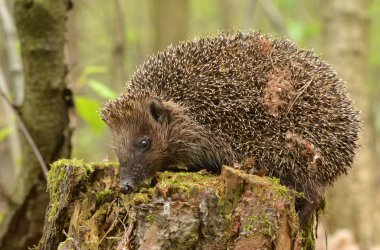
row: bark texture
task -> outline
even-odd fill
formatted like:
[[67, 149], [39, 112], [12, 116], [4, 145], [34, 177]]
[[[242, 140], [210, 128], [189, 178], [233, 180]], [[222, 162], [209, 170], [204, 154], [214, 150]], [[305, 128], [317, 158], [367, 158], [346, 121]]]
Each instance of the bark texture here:
[[329, 228], [331, 233], [340, 228], [348, 228], [353, 231], [360, 242], [362, 249], [368, 249], [375, 239], [375, 227], [378, 227], [375, 222], [374, 195], [374, 153], [372, 150], [371, 140], [372, 134], [369, 116], [369, 88], [367, 79], [368, 71], [368, 29], [369, 21], [367, 15], [368, 0], [350, 0], [352, 1], [339, 0], [333, 1], [325, 0], [323, 4], [325, 16], [324, 17], [324, 37], [325, 57], [348, 83], [349, 92], [352, 93], [352, 97], [361, 112], [361, 120], [363, 121], [361, 139], [361, 147], [358, 153], [356, 164], [347, 179], [340, 180], [329, 194], [328, 201], [328, 206]]
[[[25, 79], [25, 97], [20, 109], [20, 113], [24, 122], [40, 151], [46, 163], [50, 163], [60, 157], [68, 157], [70, 152], [70, 134], [68, 114], [68, 109], [70, 105], [70, 93], [66, 87], [65, 77], [67, 69], [64, 64], [64, 58], [63, 51], [66, 14], [69, 1], [57, 0], [36, 0], [32, 1], [26, 0], [15, 0], [14, 12], [21, 48]], [[46, 192], [46, 183], [41, 172], [41, 168], [28, 144], [24, 140], [23, 153], [23, 167], [18, 180], [20, 184], [13, 194], [19, 199], [14, 206], [15, 214], [12, 218], [8, 231], [3, 238], [1, 245], [2, 249], [24, 249], [37, 243], [42, 233], [43, 213], [48, 202], [48, 196]]]
[[179, 173], [165, 172], [156, 174], [156, 183], [142, 188], [139, 193], [124, 195], [118, 192], [118, 167], [114, 164], [88, 164], [75, 160], [61, 160], [53, 164], [49, 177], [50, 204], [47, 210], [43, 236], [37, 249], [73, 249], [275, 249], [300, 249], [305, 242], [298, 230], [298, 221], [295, 209], [295, 193], [278, 183], [276, 179], [245, 174], [238, 170], [224, 166], [220, 176], [200, 172], [196, 173]]

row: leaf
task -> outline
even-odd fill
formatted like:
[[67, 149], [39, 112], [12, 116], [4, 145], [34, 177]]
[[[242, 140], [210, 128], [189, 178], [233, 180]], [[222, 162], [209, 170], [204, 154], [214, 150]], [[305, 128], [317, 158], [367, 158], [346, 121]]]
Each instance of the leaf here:
[[128, 29], [126, 33], [127, 41], [130, 43], [136, 43], [138, 40], [138, 34], [137, 30], [132, 29]]
[[107, 68], [103, 66], [87, 66], [83, 71], [79, 77], [78, 81], [78, 85], [81, 86], [85, 85], [86, 82], [89, 76], [95, 74], [104, 74], [108, 72]]
[[76, 106], [76, 110], [79, 117], [83, 119], [95, 132], [99, 133], [104, 129], [105, 125], [101, 120], [98, 114], [101, 105], [100, 104], [97, 100], [83, 96], [77, 96], [75, 99]]
[[281, 0], [279, 4], [282, 7], [288, 10], [292, 10], [294, 7], [294, 0]]
[[116, 97], [116, 93], [110, 88], [105, 84], [99, 81], [94, 79], [90, 79], [88, 82], [88, 84], [92, 90], [96, 93], [101, 97], [107, 99], [112, 99]]
[[301, 23], [294, 21], [290, 21], [288, 25], [289, 35], [292, 39], [298, 42], [301, 42], [304, 36], [305, 32], [305, 25], [302, 23]]
[[10, 126], [6, 126], [8, 127], [1, 128], [0, 131], [0, 142], [5, 140], [8, 137], [12, 130]]
[[85, 73], [88, 74], [100, 74], [107, 73], [108, 71], [106, 67], [102, 66], [87, 66], [85, 69]]

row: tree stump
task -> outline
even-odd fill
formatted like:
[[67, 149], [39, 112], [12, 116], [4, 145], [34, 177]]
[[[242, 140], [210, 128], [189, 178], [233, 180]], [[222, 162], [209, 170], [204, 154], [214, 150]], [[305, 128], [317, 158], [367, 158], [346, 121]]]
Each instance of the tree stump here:
[[53, 164], [49, 174], [48, 188], [50, 195], [50, 201], [46, 215], [43, 235], [37, 247], [39, 249], [192, 249], [301, 249], [304, 241], [298, 228], [298, 219], [295, 209], [295, 201], [296, 193], [281, 185], [277, 179], [246, 174], [239, 170], [224, 165], [220, 176], [204, 172], [167, 172], [157, 173], [155, 179], [141, 188], [139, 192], [126, 195], [120, 193], [118, 189], [118, 175], [119, 169], [117, 163], [86, 163], [76, 160], [60, 160]]

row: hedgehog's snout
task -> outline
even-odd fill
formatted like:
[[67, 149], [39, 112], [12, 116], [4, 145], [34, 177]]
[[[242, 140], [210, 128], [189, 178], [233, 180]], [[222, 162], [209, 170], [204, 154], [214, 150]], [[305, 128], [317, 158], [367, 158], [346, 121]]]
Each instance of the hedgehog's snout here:
[[127, 194], [134, 192], [136, 189], [131, 180], [127, 179], [121, 179], [119, 184], [120, 190], [122, 193]]
[[131, 175], [136, 171], [132, 171], [135, 169], [133, 164], [127, 161], [120, 161], [119, 176], [119, 184], [120, 192], [126, 194], [132, 193], [136, 191], [137, 191], [138, 184], [137, 186], [136, 184], [136, 180], [135, 176]]

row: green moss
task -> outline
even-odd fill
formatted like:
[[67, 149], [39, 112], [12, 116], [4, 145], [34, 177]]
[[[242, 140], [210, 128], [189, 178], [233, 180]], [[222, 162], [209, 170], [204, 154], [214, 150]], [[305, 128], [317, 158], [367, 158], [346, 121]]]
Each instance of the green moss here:
[[97, 212], [99, 215], [106, 215], [108, 211], [106, 207], [102, 206], [104, 207], [99, 208]]
[[158, 188], [163, 192], [165, 196], [169, 197], [171, 194], [178, 193], [185, 194], [187, 198], [194, 195], [198, 194], [204, 187], [210, 186], [214, 186], [214, 187], [218, 184], [219, 178], [218, 176], [210, 174], [205, 174], [190, 172], [185, 172], [173, 173], [167, 171], [159, 174], [159, 181]]
[[301, 237], [303, 248], [305, 250], [311, 250], [315, 249], [315, 240], [313, 231], [314, 229], [314, 215], [313, 217], [305, 228], [301, 233]]
[[2, 223], [5, 217], [4, 213], [0, 212], [0, 223]]
[[233, 193], [230, 193], [224, 196], [221, 196], [225, 199], [221, 200], [220, 207], [221, 214], [227, 219], [230, 221], [232, 218], [232, 212], [235, 208], [237, 204], [241, 198], [242, 195], [244, 190], [244, 185], [240, 185]]
[[50, 206], [48, 218], [48, 221], [52, 221], [56, 217], [60, 204], [66, 200], [61, 200], [61, 198], [65, 199], [66, 197], [61, 197], [60, 188], [61, 185], [71, 185], [67, 181], [67, 176], [68, 168], [71, 167], [78, 169], [79, 179], [84, 180], [88, 179], [90, 172], [91, 174], [94, 170], [92, 166], [83, 162], [83, 160], [71, 159], [61, 159], [51, 164], [51, 168], [48, 174], [48, 188], [50, 195]]
[[112, 167], [119, 167], [119, 163], [117, 162], [106, 162], [108, 163], [102, 162], [92, 162], [88, 164], [93, 168], [98, 168], [100, 169]]
[[318, 212], [327, 210], [328, 206], [328, 204], [327, 199], [323, 197], [321, 201], [321, 203], [318, 209]]
[[324, 211], [326, 209], [327, 203], [326, 199], [324, 198], [323, 198], [319, 207], [317, 210], [313, 215], [309, 222], [303, 231], [302, 230], [301, 238], [303, 242], [303, 246], [305, 250], [310, 250], [315, 249], [315, 245], [314, 228], [314, 222], [319, 220], [315, 220], [315, 216], [320, 216], [320, 213]]
[[74, 248], [75, 246], [75, 241], [72, 237], [68, 237], [67, 239], [59, 244], [57, 250], [70, 249], [76, 249]]
[[148, 188], [150, 189], [144, 188], [142, 188], [139, 193], [134, 193], [122, 195], [121, 196], [125, 205], [128, 206], [130, 205], [135, 206], [142, 204], [146, 204], [150, 202], [152, 199], [154, 191], [154, 188]]
[[256, 234], [272, 237], [276, 231], [277, 227], [276, 222], [274, 217], [275, 216], [270, 213], [262, 212], [262, 213], [248, 217], [242, 227], [243, 231], [247, 233], [251, 233]]
[[112, 190], [104, 190], [96, 194], [96, 202], [97, 204], [101, 204], [105, 202], [106, 201], [110, 201], [108, 200], [112, 199], [113, 195], [114, 194]]
[[197, 194], [205, 187], [210, 186], [216, 186], [219, 182], [218, 176], [210, 174], [192, 173], [175, 173], [166, 171], [168, 172], [159, 173], [159, 182], [155, 187], [151, 188], [141, 188], [139, 193], [126, 194], [121, 196], [125, 205], [130, 205], [134, 206], [142, 204], [147, 204], [155, 197], [163, 195], [165, 197], [171, 197], [172, 194], [178, 193], [183, 194], [188, 198]]
[[[229, 167], [224, 167], [224, 178], [227, 180], [222, 182], [219, 188], [219, 192], [221, 193], [221, 211], [224, 216], [230, 216], [232, 211], [234, 210], [239, 201], [246, 190], [246, 185], [249, 181], [250, 177], [255, 177], [246, 174], [239, 170]], [[231, 176], [232, 182], [227, 181]]]
[[295, 191], [291, 190], [285, 186], [281, 184], [279, 179], [274, 177], [267, 177], [266, 179], [270, 181], [273, 185], [273, 187], [276, 193], [276, 198], [278, 199], [282, 199], [291, 200], [296, 196], [301, 196], [303, 195]]
[[154, 222], [156, 219], [156, 215], [154, 214], [147, 214], [149, 215], [145, 216], [144, 220], [148, 222]]
[[148, 194], [144, 193], [138, 193], [134, 195], [132, 199], [133, 204], [136, 205], [142, 204], [146, 204], [150, 202], [151, 198]]

